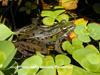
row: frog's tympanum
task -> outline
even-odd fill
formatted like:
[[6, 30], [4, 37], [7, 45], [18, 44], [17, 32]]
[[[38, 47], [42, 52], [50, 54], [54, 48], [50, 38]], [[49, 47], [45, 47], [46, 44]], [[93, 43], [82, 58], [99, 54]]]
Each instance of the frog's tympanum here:
[[58, 23], [51, 27], [46, 27], [42, 25], [39, 26], [35, 25], [31, 24], [33, 25], [26, 26], [16, 31], [17, 37], [17, 41], [15, 43], [16, 46], [19, 52], [20, 52], [24, 55], [27, 56], [25, 55], [30, 55], [32, 53], [36, 51], [40, 51], [41, 53], [46, 54], [50, 53], [50, 51], [54, 50], [58, 52], [58, 53], [62, 53], [61, 46], [60, 48], [61, 43], [65, 38], [66, 40], [66, 38], [70, 32], [74, 30], [75, 27], [74, 27], [73, 23], [69, 22], [71, 23], [65, 23], [67, 22], [63, 21], [59, 23]]

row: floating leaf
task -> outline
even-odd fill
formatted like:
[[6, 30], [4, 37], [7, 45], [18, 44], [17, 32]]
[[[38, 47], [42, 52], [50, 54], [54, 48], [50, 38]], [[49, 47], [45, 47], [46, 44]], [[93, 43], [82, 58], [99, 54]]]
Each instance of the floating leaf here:
[[1, 51], [5, 54], [4, 58], [6, 58], [6, 59], [3, 64], [2, 68], [3, 68], [7, 67], [10, 62], [13, 58], [16, 52], [16, 50], [14, 44], [9, 41], [0, 41], [0, 51]]
[[42, 61], [43, 62], [41, 57], [37, 55], [33, 55], [35, 56], [32, 56], [25, 60], [21, 65], [21, 66], [23, 68], [18, 70], [18, 75], [36, 75], [36, 72], [40, 69], [38, 68], [42, 65]]
[[100, 40], [100, 24], [94, 23], [89, 23], [87, 27], [88, 27], [88, 31], [90, 34], [89, 35], [95, 40]]
[[55, 19], [54, 19], [50, 17], [44, 17], [46, 18], [42, 18], [44, 19], [42, 20], [44, 25], [49, 26], [55, 25], [54, 24]]
[[74, 49], [74, 48], [69, 41], [66, 41], [62, 43], [62, 46], [63, 50], [68, 51], [68, 53], [72, 54]]
[[72, 75], [73, 69], [73, 65], [67, 65], [60, 68], [57, 68], [58, 75]]
[[55, 62], [57, 66], [64, 66], [70, 64], [71, 62], [70, 58], [65, 55], [61, 54], [57, 55], [55, 58]]
[[43, 12], [42, 10], [41, 16], [44, 17], [50, 17], [54, 18], [55, 17], [55, 13], [52, 11], [48, 11], [44, 10]]
[[88, 75], [87, 71], [86, 71], [83, 69], [79, 67], [75, 66], [74, 65], [72, 75]]
[[45, 58], [44, 56], [43, 62], [43, 66], [54, 66], [55, 65], [54, 60], [52, 56], [46, 56]]
[[76, 49], [84, 48], [83, 43], [83, 42], [76, 38], [72, 40], [72, 47], [73, 45], [75, 50], [74, 51], [78, 50]]
[[75, 30], [74, 31], [77, 35], [78, 39], [83, 42], [90, 42], [91, 41], [89, 37], [89, 33], [86, 29], [85, 26], [79, 25], [81, 26], [76, 26]]
[[41, 69], [37, 75], [56, 75], [56, 68], [54, 67], [55, 65], [54, 60], [52, 56], [46, 56], [45, 58], [44, 56], [42, 67], [43, 65], [42, 70]]
[[67, 22], [69, 21], [69, 16], [66, 14], [62, 14], [60, 15], [56, 18], [60, 23], [63, 19], [64, 20]]
[[13, 33], [8, 27], [3, 24], [0, 24], [0, 39], [1, 41], [6, 39], [12, 35]]
[[85, 58], [83, 58], [82, 62], [81, 60], [81, 64], [87, 71], [94, 72], [100, 72], [100, 54], [98, 53], [91, 53], [87, 55], [86, 54]]
[[78, 49], [84, 48], [83, 44], [79, 39], [75, 38], [72, 40], [72, 44], [68, 41], [63, 42], [62, 45], [63, 50], [68, 51], [68, 53], [73, 54], [73, 52], [77, 50]]
[[75, 60], [81, 64], [81, 62], [83, 59], [83, 58], [87, 57], [85, 56], [91, 53], [99, 53], [99, 52], [93, 45], [89, 45], [84, 48], [79, 49], [75, 51], [72, 55]]
[[56, 75], [56, 69], [52, 68], [51, 69], [49, 68], [45, 69], [43, 69], [39, 71], [37, 75]]

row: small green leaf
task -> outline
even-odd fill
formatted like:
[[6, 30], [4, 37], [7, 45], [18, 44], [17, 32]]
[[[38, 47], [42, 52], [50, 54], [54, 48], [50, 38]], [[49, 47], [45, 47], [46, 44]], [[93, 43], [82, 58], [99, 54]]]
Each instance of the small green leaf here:
[[84, 48], [83, 43], [83, 42], [76, 38], [72, 40], [72, 46], [74, 46], [76, 52], [77, 49]]
[[69, 16], [66, 14], [63, 14], [59, 15], [56, 19], [59, 21], [57, 22], [62, 22], [60, 21], [65, 20], [67, 23], [69, 20]]
[[9, 63], [10, 63], [14, 56], [16, 52], [16, 51], [15, 47], [13, 43], [9, 41], [0, 41], [0, 51], [4, 52], [5, 56], [4, 56], [6, 59], [3, 64], [2, 68], [3, 68], [7, 67]]
[[88, 30], [90, 34], [89, 35], [95, 40], [100, 40], [100, 24], [94, 23], [89, 23], [87, 27], [88, 27]]
[[0, 24], [0, 39], [1, 41], [6, 39], [12, 35], [13, 33], [8, 27], [3, 24]]
[[33, 55], [35, 56], [32, 56], [25, 60], [21, 65], [21, 66], [23, 68], [18, 70], [18, 75], [36, 75], [36, 72], [40, 69], [38, 68], [42, 65], [42, 61], [43, 62], [41, 57], [37, 55]]
[[62, 43], [62, 46], [63, 50], [68, 51], [68, 53], [72, 54], [74, 49], [74, 48], [69, 41], [66, 41]]
[[76, 26], [75, 30], [74, 30], [77, 35], [78, 35], [78, 39], [83, 42], [90, 42], [91, 41], [89, 37], [89, 33], [85, 27], [86, 26], [78, 25], [80, 26]]
[[42, 20], [44, 25], [49, 26], [55, 25], [54, 24], [55, 19], [49, 17], [45, 17], [46, 18], [42, 18], [44, 19]]
[[57, 66], [64, 66], [70, 64], [71, 62], [70, 58], [65, 55], [61, 54], [60, 54], [55, 57], [55, 61]]
[[52, 56], [46, 56], [45, 58], [44, 56], [43, 63], [42, 65], [45, 66], [54, 66], [55, 65], [54, 60]]
[[55, 17], [55, 13], [52, 11], [48, 11], [44, 10], [43, 12], [42, 10], [41, 16], [44, 17], [49, 17], [54, 18]]

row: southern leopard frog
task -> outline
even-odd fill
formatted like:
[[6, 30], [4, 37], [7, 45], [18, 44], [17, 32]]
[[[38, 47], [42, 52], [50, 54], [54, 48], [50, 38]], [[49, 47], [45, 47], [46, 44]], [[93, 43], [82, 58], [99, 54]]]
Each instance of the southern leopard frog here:
[[72, 29], [73, 31], [75, 27], [74, 27], [73, 23], [70, 22], [69, 25], [68, 24], [67, 26], [65, 21], [60, 22], [62, 23], [56, 24], [52, 27], [39, 26], [33, 25], [26, 26], [22, 28], [17, 31], [16, 30], [16, 34], [18, 34], [17, 41], [23, 41], [24, 39], [24, 42], [29, 43], [31, 43], [32, 49], [35, 48], [33, 49], [38, 50], [42, 52], [43, 53], [44, 51], [44, 54], [49, 52], [47, 51], [50, 50], [56, 50], [56, 51], [61, 53], [62, 52], [60, 46], [62, 39], [66, 37], [68, 33], [72, 31]]

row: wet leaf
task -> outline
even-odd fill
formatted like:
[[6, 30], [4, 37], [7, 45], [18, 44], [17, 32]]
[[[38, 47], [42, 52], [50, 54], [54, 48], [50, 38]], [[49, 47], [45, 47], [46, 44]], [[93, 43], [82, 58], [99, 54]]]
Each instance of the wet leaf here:
[[21, 65], [21, 66], [23, 68], [18, 70], [18, 75], [36, 75], [36, 72], [40, 69], [38, 68], [42, 65], [42, 61], [43, 62], [41, 57], [37, 55], [33, 55], [35, 56], [32, 56], [25, 60]]

